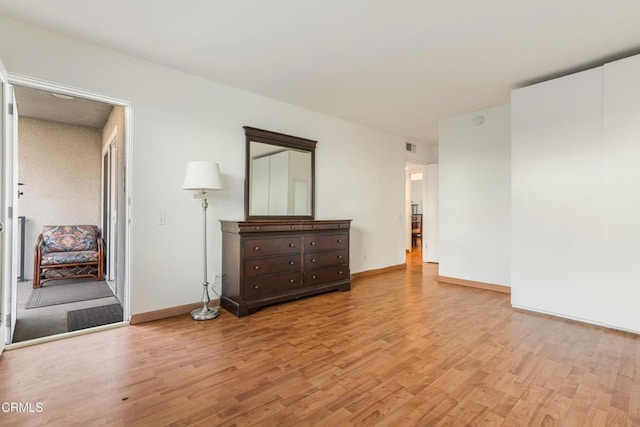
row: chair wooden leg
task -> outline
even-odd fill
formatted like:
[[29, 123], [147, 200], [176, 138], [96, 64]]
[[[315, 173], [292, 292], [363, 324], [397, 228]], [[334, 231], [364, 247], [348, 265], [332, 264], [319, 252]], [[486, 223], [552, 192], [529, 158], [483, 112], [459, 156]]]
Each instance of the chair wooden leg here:
[[34, 270], [33, 285], [32, 287], [35, 289], [35, 288], [39, 288], [41, 287], [41, 283], [40, 270], [37, 266]]

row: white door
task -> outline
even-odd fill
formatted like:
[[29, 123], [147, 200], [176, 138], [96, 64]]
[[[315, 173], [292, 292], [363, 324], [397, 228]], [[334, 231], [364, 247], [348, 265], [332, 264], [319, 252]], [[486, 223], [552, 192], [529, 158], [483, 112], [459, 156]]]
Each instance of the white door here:
[[117, 245], [117, 212], [118, 208], [117, 197], [118, 186], [117, 185], [117, 173], [118, 169], [117, 154], [117, 126], [110, 138], [110, 142], [103, 151], [103, 209], [102, 233], [105, 246], [105, 258], [106, 262], [105, 275], [105, 279], [112, 289], [117, 296], [116, 275]]
[[426, 180], [426, 184], [424, 189], [426, 192], [425, 198], [426, 202], [425, 222], [423, 226], [423, 233], [426, 237], [423, 243], [423, 262], [439, 263], [439, 185], [438, 164], [430, 164], [425, 166], [424, 173]]
[[[4, 230], [5, 226], [4, 181], [4, 174], [0, 172], [0, 212], [3, 212], [0, 216], [0, 294], [1, 298], [0, 305], [0, 353], [4, 350], [7, 333], [5, 309], [5, 297], [6, 291], [4, 285], [5, 256], [4, 249], [5, 234]], [[0, 62], [0, 154], [0, 165], [4, 171], [5, 123], [8, 123], [6, 118], [8, 105], [5, 95], [5, 87], [8, 83], [7, 73], [1, 61]]]
[[17, 204], [17, 188], [15, 184], [17, 180], [17, 109], [15, 102], [13, 88], [8, 82], [6, 71], [0, 62], [2, 81], [2, 163], [3, 171], [1, 180], [2, 202], [2, 220], [3, 224], [2, 241], [2, 257], [0, 261], [2, 265], [2, 313], [3, 345], [11, 343], [16, 322], [17, 306], [17, 259], [15, 255], [17, 251], [17, 222], [15, 221]]
[[[117, 190], [117, 175], [118, 157], [116, 149], [117, 146], [116, 139], [113, 139], [110, 144], [109, 149], [110, 166], [109, 181], [109, 199], [110, 215], [109, 234], [108, 238], [110, 242], [107, 255], [108, 263], [107, 273], [108, 279], [111, 283], [114, 283], [116, 279], [116, 268], [117, 230]], [[114, 293], [117, 293], [117, 286], [113, 285]]]

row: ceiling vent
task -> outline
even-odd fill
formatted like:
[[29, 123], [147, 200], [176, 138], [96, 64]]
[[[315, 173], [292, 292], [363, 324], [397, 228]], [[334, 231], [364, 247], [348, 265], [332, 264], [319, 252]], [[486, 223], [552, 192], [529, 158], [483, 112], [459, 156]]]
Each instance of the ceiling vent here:
[[409, 152], [415, 153], [416, 151], [416, 145], [408, 142], [406, 142], [406, 151]]

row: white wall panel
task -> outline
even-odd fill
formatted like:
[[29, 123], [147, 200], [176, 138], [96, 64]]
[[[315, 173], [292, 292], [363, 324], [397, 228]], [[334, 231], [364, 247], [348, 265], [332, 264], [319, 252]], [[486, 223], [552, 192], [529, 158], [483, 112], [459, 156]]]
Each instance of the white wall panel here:
[[602, 69], [598, 68], [514, 91], [512, 95], [512, 168], [512, 267], [512, 305], [595, 322], [601, 318], [601, 300], [604, 288], [603, 262], [602, 201], [603, 194], [602, 171]]
[[603, 139], [604, 143], [603, 160], [604, 190], [603, 201], [604, 225], [604, 257], [602, 265], [605, 270], [604, 274], [602, 302], [604, 311], [603, 322], [624, 329], [640, 331], [640, 312], [638, 305], [640, 296], [640, 55], [604, 65], [604, 118]]

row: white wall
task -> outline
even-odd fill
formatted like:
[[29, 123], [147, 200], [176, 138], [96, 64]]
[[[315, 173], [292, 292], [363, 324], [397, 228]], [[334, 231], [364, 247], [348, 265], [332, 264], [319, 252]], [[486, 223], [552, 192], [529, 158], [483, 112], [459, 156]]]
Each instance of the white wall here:
[[19, 189], [24, 192], [18, 203], [18, 215], [25, 216], [25, 279], [33, 279], [33, 252], [36, 240], [44, 225], [62, 225], [85, 224], [100, 226], [101, 174], [101, 138], [99, 130], [93, 128], [76, 126], [24, 117], [19, 118], [19, 156], [18, 181], [25, 184]]
[[[439, 126], [439, 275], [506, 286], [510, 285], [510, 114], [509, 104], [441, 120]], [[473, 124], [475, 116], [484, 116], [484, 121], [479, 125]]]
[[426, 205], [425, 220], [423, 226], [423, 233], [425, 236], [423, 243], [423, 261], [428, 262], [439, 263], [439, 177], [439, 164], [430, 164], [425, 166], [426, 184], [423, 189], [425, 194]]
[[637, 78], [640, 73], [640, 55], [600, 67], [514, 91], [512, 95], [512, 198], [513, 204], [512, 305], [520, 307], [634, 331], [640, 331], [637, 303], [640, 299], [640, 289], [637, 284], [640, 271], [637, 248], [640, 237], [640, 145], [640, 84]]
[[[404, 263], [405, 254], [404, 235], [405, 220], [404, 164], [407, 156], [426, 162], [430, 150], [419, 146], [415, 155], [406, 152], [404, 139], [199, 78], [50, 32], [0, 16], [0, 55], [8, 71], [103, 94], [131, 102], [133, 106], [132, 139], [132, 182], [127, 185], [132, 197], [131, 296], [131, 312], [135, 314], [199, 301], [201, 288], [200, 211], [199, 202], [181, 188], [186, 163], [193, 160], [211, 160], [220, 162], [225, 190], [211, 194], [209, 211], [210, 273], [220, 272], [221, 235], [217, 219], [242, 219], [244, 214], [244, 134], [241, 126], [246, 125], [317, 140], [316, 198], [317, 218], [352, 218], [351, 271], [357, 272]], [[159, 212], [166, 212], [166, 225], [156, 225], [156, 217]]]

